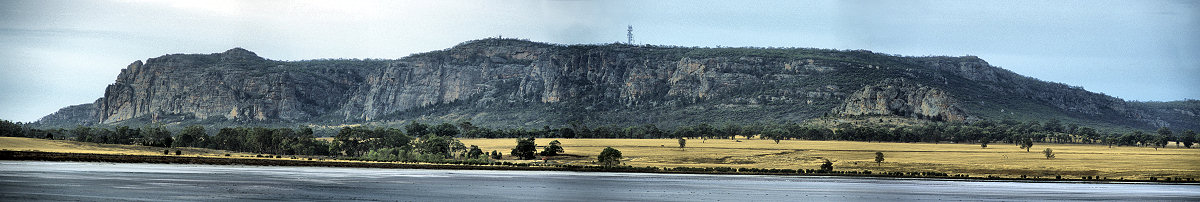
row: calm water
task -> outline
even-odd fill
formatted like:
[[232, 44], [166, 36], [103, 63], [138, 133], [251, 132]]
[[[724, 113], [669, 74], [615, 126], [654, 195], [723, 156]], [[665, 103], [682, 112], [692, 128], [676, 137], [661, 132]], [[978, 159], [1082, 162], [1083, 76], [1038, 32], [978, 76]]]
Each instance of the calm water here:
[[0, 161], [0, 201], [50, 200], [119, 201], [139, 200], [154, 201], [203, 200], [352, 200], [393, 201], [793, 201], [868, 201], [955, 200], [1022, 201], [1041, 200], [1200, 201], [1200, 186], [1184, 185], [1129, 183], [1049, 183], [832, 177], [758, 176], [568, 172], [538, 171], [486, 171], [246, 166], [15, 161]]

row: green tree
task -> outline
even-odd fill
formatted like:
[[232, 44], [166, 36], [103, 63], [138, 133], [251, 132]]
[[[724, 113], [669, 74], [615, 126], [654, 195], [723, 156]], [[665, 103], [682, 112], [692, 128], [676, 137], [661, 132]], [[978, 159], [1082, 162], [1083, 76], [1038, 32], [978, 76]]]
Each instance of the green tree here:
[[240, 137], [245, 133], [241, 133], [245, 130], [239, 130], [242, 128], [221, 128], [218, 132], [213, 138], [211, 142], [209, 147], [219, 149], [226, 150], [241, 151], [241, 142]]
[[435, 135], [446, 137], [457, 137], [460, 133], [460, 132], [457, 127], [449, 123], [443, 123], [430, 128], [430, 133], [437, 134]]
[[105, 143], [116, 144], [132, 144], [136, 141], [142, 137], [140, 129], [132, 129], [126, 126], [118, 126], [115, 130], [114, 135], [105, 141]]
[[492, 159], [494, 159], [498, 160], [502, 159], [502, 154], [499, 152], [495, 150], [493, 150], [490, 155]]
[[462, 134], [468, 134], [473, 133], [478, 130], [479, 130], [479, 128], [469, 121], [462, 121], [457, 124], [457, 126]]
[[1165, 136], [1171, 136], [1173, 135], [1173, 131], [1166, 127], [1161, 127], [1156, 131], [1158, 135]]
[[403, 133], [401, 130], [393, 128], [378, 128], [372, 132], [376, 133], [370, 136], [376, 138], [372, 147], [372, 149], [385, 148], [400, 148], [406, 150], [412, 145], [410, 144], [414, 139], [414, 138]]
[[1049, 159], [1054, 159], [1055, 157], [1055, 155], [1052, 149], [1050, 148], [1046, 148], [1043, 152], [1046, 158]]
[[1135, 144], [1139, 146], [1144, 146], [1150, 142], [1147, 137], [1149, 137], [1143, 131], [1139, 130], [1136, 130], [1130, 134], [1126, 136], [1122, 136], [1122, 143], [1129, 145], [1133, 145]]
[[1060, 121], [1057, 119], [1052, 119], [1049, 121], [1045, 123], [1043, 130], [1050, 132], [1063, 132], [1062, 126]]
[[455, 150], [458, 150], [454, 147], [457, 145], [461, 145], [461, 143], [451, 137], [435, 135], [436, 134], [430, 134], [420, 139], [416, 146], [416, 149], [423, 154], [428, 154], [437, 155], [446, 158], [451, 158], [456, 154]]
[[601, 165], [609, 166], [613, 166], [621, 164], [622, 153], [618, 150], [610, 147], [606, 147], [597, 157], [598, 161]]
[[820, 165], [822, 171], [829, 172], [833, 170], [833, 165], [831, 161], [827, 159], [823, 159], [824, 161], [821, 166]]
[[550, 142], [548, 146], [546, 146], [541, 154], [543, 156], [555, 156], [559, 154], [560, 153], [564, 152], [563, 148], [558, 140], [554, 140]]
[[576, 137], [576, 133], [575, 132], [572, 128], [566, 127], [565, 127], [557, 130], [558, 134], [559, 137], [568, 138], [574, 138]]
[[13, 137], [26, 137], [25, 131], [20, 123], [16, 123], [6, 120], [0, 120], [0, 136]]
[[737, 125], [730, 123], [726, 123], [725, 125], [720, 128], [717, 136], [720, 137], [726, 137], [730, 139], [734, 139], [735, 136], [741, 133], [742, 129], [742, 125]]
[[[1166, 127], [1160, 127], [1156, 132], [1160, 136], [1155, 139], [1155, 146], [1157, 147], [1161, 147], [1165, 148], [1168, 142], [1173, 136], [1173, 131]], [[1178, 147], [1178, 142], [1177, 145]]]
[[248, 144], [248, 151], [252, 152], [261, 153], [275, 153], [275, 148], [277, 145], [273, 137], [275, 130], [269, 128], [259, 127], [255, 127], [250, 129], [248, 134], [245, 140]]
[[1165, 147], [1168, 143], [1170, 139], [1170, 136], [1159, 135], [1155, 137], [1154, 137], [1152, 141], [1152, 143], [1156, 150], [1159, 148], [1165, 148]]
[[517, 145], [509, 154], [513, 156], [523, 160], [535, 159], [536, 146], [535, 139], [531, 137], [529, 138], [517, 138]]
[[687, 140], [684, 138], [680, 137], [677, 141], [680, 149], [685, 149]]
[[772, 128], [774, 129], [767, 130], [764, 135], [765, 135], [772, 140], [777, 144], [779, 144], [780, 140], [784, 138], [784, 137], [788, 132], [785, 130], [781, 128]]
[[429, 126], [415, 121], [410, 121], [405, 127], [405, 132], [410, 135], [419, 137], [424, 136], [429, 133], [428, 130]]
[[86, 142], [97, 142], [92, 128], [80, 125], [70, 131], [75, 137], [76, 142], [77, 141]]
[[1033, 145], [1033, 143], [1032, 139], [1028, 138], [1022, 138], [1019, 145], [1021, 149], [1026, 149], [1028, 153], [1029, 152]]
[[199, 125], [193, 125], [187, 127], [180, 132], [173, 143], [173, 147], [203, 147], [205, 146], [204, 142], [208, 139], [207, 134], [204, 127]]
[[879, 165], [885, 160], [884, 155], [882, 152], [876, 152], [875, 155], [875, 163], [876, 161], [878, 166]]
[[1186, 148], [1191, 148], [1193, 144], [1197, 141], [1197, 133], [1192, 130], [1188, 130], [1183, 132], [1182, 136], [1180, 138]]
[[[354, 156], [359, 156], [370, 150], [367, 144], [371, 138], [369, 134], [373, 132], [361, 126], [355, 127], [343, 127], [334, 138], [340, 151], [345, 153], [345, 155]], [[252, 133], [251, 137], [257, 136]]]
[[1095, 129], [1088, 127], [1082, 127], [1077, 130], [1079, 135], [1083, 136], [1089, 140], [1089, 143], [1097, 140], [1099, 135], [1095, 130]]
[[990, 139], [985, 138], [980, 141], [981, 145], [980, 143], [981, 148], [982, 148], [986, 149], [988, 145], [991, 141]]
[[481, 157], [484, 153], [483, 152], [479, 147], [475, 145], [471, 145], [467, 155], [467, 157], [473, 159]]
[[144, 146], [165, 147], [169, 147], [173, 144], [173, 139], [171, 133], [161, 126], [154, 126], [142, 129], [141, 135], [143, 136], [139, 142]]

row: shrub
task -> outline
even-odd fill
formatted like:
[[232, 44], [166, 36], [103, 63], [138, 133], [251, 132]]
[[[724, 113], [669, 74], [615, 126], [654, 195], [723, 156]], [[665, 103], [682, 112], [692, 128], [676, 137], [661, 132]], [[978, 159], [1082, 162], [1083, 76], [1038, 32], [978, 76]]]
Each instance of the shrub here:
[[832, 162], [827, 159], [824, 159], [824, 163], [821, 166], [821, 170], [827, 172], [829, 172], [833, 170], [833, 167]]
[[494, 149], [491, 153], [491, 158], [497, 160], [502, 159], [502, 154], [499, 152], [495, 150]]
[[597, 158], [598, 162], [603, 165], [608, 166], [612, 166], [619, 165], [621, 162], [622, 155], [620, 151], [607, 146], [600, 154]]
[[535, 138], [522, 138], [517, 140], [517, 145], [510, 153], [511, 155], [524, 160], [534, 159], [536, 150], [536, 143], [534, 142]]
[[877, 162], [877, 165], [884, 161], [885, 160], [884, 155], [882, 152], [876, 152], [875, 155], [875, 162]]
[[468, 149], [467, 157], [472, 159], [477, 158], [478, 158], [484, 154], [482, 150], [476, 145], [471, 145], [469, 151]]
[[564, 152], [563, 148], [561, 147], [561, 143], [557, 140], [555, 140], [551, 142], [550, 141], [549, 146], [545, 147], [542, 153], [540, 154], [543, 156], [555, 156], [560, 153]]

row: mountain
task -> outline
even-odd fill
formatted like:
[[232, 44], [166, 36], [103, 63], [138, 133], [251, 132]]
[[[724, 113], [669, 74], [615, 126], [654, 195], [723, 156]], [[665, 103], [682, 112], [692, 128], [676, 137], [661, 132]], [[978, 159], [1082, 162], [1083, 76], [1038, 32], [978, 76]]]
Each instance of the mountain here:
[[858, 50], [849, 51], [799, 48], [706, 48], [618, 44], [596, 45], [559, 45], [511, 39], [484, 39], [465, 42], [448, 49], [416, 54], [396, 60], [328, 60], [280, 61], [265, 59], [241, 47], [215, 54], [172, 54], [131, 63], [94, 103], [67, 107], [36, 122], [44, 126], [88, 124], [302, 124], [333, 125], [367, 123], [394, 123], [406, 120], [470, 120], [477, 125], [507, 127], [537, 127], [572, 123], [634, 125], [651, 123], [666, 126], [701, 123], [802, 121], [820, 117], [898, 116], [938, 121], [967, 122], [979, 120], [1061, 120], [1066, 123], [1113, 128], [1149, 129], [1163, 127], [1200, 129], [1200, 102], [1194, 100], [1170, 102], [1131, 102], [1064, 84], [1041, 81], [993, 66], [978, 57], [909, 57]]

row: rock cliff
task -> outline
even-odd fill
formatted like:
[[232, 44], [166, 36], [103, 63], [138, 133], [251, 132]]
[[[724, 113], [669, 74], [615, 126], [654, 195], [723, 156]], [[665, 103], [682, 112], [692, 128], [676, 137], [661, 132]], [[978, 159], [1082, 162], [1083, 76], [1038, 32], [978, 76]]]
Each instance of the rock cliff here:
[[206, 55], [170, 55], [150, 59], [145, 63], [137, 60], [121, 71], [115, 83], [106, 87], [105, 96], [94, 102], [97, 112], [97, 122], [107, 124], [140, 118], [155, 122], [165, 119], [220, 119], [252, 121], [305, 121], [332, 112], [346, 100], [346, 92], [359, 84], [362, 76], [359, 69], [332, 67], [309, 67], [308, 63], [292, 64], [266, 60], [249, 51], [239, 48], [235, 48], [225, 52]]
[[1160, 114], [1179, 112], [1173, 108], [1150, 108], [1066, 85], [1040, 81], [992, 66], [977, 57], [904, 57], [859, 50], [736, 48], [699, 48], [616, 44], [600, 45], [558, 45], [510, 39], [485, 39], [465, 42], [447, 49], [417, 54], [394, 60], [333, 60], [277, 61], [262, 58], [241, 47], [215, 54], [173, 54], [134, 62], [124, 69], [102, 98], [87, 106], [74, 106], [43, 119], [45, 123], [66, 123], [61, 120], [86, 120], [98, 124], [176, 123], [189, 124], [222, 123], [246, 124], [289, 123], [341, 124], [411, 120], [471, 120], [483, 126], [536, 127], [579, 121], [587, 123], [629, 125], [651, 123], [667, 126], [700, 123], [779, 121], [798, 121], [823, 116], [895, 115], [949, 121], [1013, 118], [1040, 119], [1057, 118], [1143, 128], [1196, 122], [1198, 112], [1171, 114], [1172, 119], [1162, 119]]
[[843, 105], [833, 110], [835, 114], [852, 116], [875, 115], [893, 115], [942, 121], [966, 121], [969, 117], [958, 105], [957, 101], [947, 95], [944, 91], [910, 82], [903, 79], [887, 79], [877, 84], [866, 86], [849, 96]]

